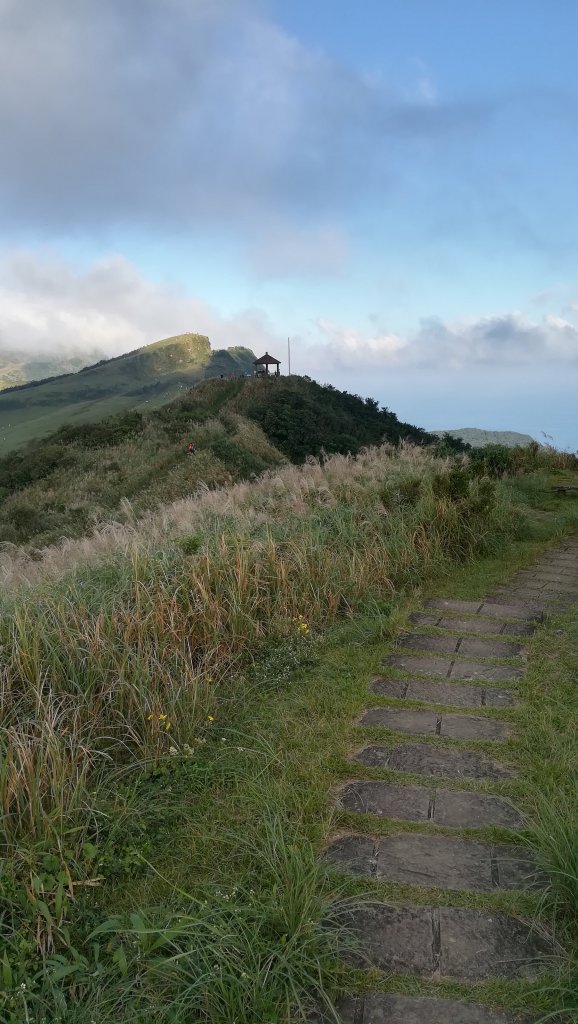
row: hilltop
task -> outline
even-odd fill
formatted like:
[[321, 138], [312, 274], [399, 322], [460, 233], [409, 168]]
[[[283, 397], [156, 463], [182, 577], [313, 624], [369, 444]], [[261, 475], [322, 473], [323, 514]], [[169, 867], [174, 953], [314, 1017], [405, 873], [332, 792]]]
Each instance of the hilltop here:
[[436, 431], [437, 434], [448, 434], [452, 437], [460, 439], [475, 448], [483, 447], [489, 444], [495, 444], [507, 447], [525, 447], [535, 441], [530, 435], [513, 431], [504, 431], [488, 430], [477, 428], [460, 428], [446, 431]]
[[[88, 532], [93, 524], [125, 517], [129, 500], [134, 515], [161, 504], [191, 494], [201, 486], [214, 488], [252, 477], [287, 462], [302, 463], [309, 456], [334, 453], [357, 453], [364, 447], [388, 441], [395, 444], [404, 438], [420, 445], [435, 443], [436, 439], [417, 426], [400, 422], [396, 415], [370, 399], [364, 399], [302, 377], [209, 379], [157, 409], [139, 407], [94, 423], [67, 424], [44, 439], [30, 443], [0, 458], [0, 542], [41, 546]], [[184, 452], [189, 441], [197, 448], [193, 457]]]
[[255, 355], [243, 346], [213, 351], [207, 336], [190, 333], [164, 339], [115, 358], [104, 360], [75, 372], [16, 385], [0, 391], [0, 453], [9, 451], [31, 440], [46, 437], [65, 424], [96, 423], [105, 417], [126, 411], [160, 407], [200, 380], [225, 374], [252, 372]]

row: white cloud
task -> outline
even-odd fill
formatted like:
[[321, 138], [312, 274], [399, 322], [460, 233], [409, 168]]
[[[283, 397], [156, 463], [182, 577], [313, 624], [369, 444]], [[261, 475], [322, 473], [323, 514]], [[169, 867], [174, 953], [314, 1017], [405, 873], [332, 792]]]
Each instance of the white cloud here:
[[[457, 322], [427, 321], [411, 336], [375, 330], [367, 332], [320, 318], [309, 333], [294, 339], [292, 353], [293, 370], [364, 395], [370, 394], [408, 420], [432, 428], [466, 425], [520, 430], [538, 435], [545, 429], [562, 445], [576, 448], [575, 369], [578, 358], [578, 328], [562, 317], [548, 316], [534, 322], [516, 313]], [[184, 289], [151, 281], [121, 256], [112, 256], [81, 270], [46, 254], [19, 251], [0, 259], [0, 351], [47, 357], [54, 354], [85, 354], [89, 363], [101, 356], [113, 356], [175, 333], [197, 331], [208, 334], [214, 348], [243, 344], [256, 350], [268, 349], [283, 358], [286, 340], [278, 336], [262, 310], [244, 310], [228, 318]]]
[[311, 247], [293, 239], [289, 273], [302, 263], [304, 273], [341, 267], [341, 257], [327, 260], [327, 238], [346, 205], [354, 205], [373, 188], [389, 187], [404, 153], [417, 139], [443, 143], [449, 135], [469, 133], [488, 116], [490, 105], [432, 103], [431, 88], [424, 79], [411, 96], [301, 43], [265, 17], [257, 0], [55, 0], [0, 0], [0, 136], [2, 147], [0, 211], [8, 225], [42, 231], [106, 233], [124, 226], [192, 230], [204, 224], [239, 232], [249, 243], [253, 262], [261, 267], [267, 250], [277, 250], [273, 263], [284, 266], [277, 242], [269, 237], [271, 220], [280, 236], [312, 232]]
[[243, 344], [254, 349], [275, 345], [276, 337], [264, 313], [258, 309], [241, 311], [233, 317], [224, 317], [202, 300], [179, 288], [150, 281], [127, 260], [119, 256], [112, 256], [80, 271], [58, 259], [21, 251], [6, 255], [0, 263], [0, 350], [38, 355], [57, 353], [98, 352], [105, 356], [113, 356], [170, 335], [190, 331], [209, 334], [213, 349]]
[[[182, 287], [151, 281], [125, 258], [115, 254], [80, 270], [53, 256], [21, 250], [6, 254], [0, 261], [0, 349], [35, 353], [96, 351], [112, 356], [170, 335], [192, 330], [208, 334], [214, 348], [240, 344], [253, 348], [279, 348], [284, 342], [261, 309], [246, 309], [228, 318]], [[548, 315], [534, 321], [516, 312], [449, 322], [434, 318], [424, 320], [412, 335], [376, 330], [366, 332], [353, 325], [342, 325], [322, 316], [298, 343], [303, 372], [323, 377], [334, 370], [380, 371], [387, 368], [461, 371], [472, 367], [496, 369], [565, 365], [578, 362], [578, 326], [563, 317]], [[333, 240], [330, 231], [326, 237], [319, 236], [321, 254], [334, 243], [339, 248], [339, 235]], [[298, 250], [304, 239], [298, 235], [288, 239], [287, 269], [292, 258], [291, 244]], [[321, 258], [313, 244], [312, 261]]]
[[330, 358], [341, 366], [354, 367], [373, 365], [376, 371], [386, 367], [419, 367], [458, 370], [476, 366], [495, 368], [535, 366], [542, 364], [578, 362], [578, 327], [564, 318], [549, 315], [534, 323], [521, 313], [506, 313], [474, 319], [448, 322], [433, 318], [422, 322], [418, 331], [410, 336], [387, 333], [365, 333], [353, 327], [345, 327], [324, 319], [317, 320], [317, 338], [312, 340], [305, 356], [313, 366], [324, 366]]

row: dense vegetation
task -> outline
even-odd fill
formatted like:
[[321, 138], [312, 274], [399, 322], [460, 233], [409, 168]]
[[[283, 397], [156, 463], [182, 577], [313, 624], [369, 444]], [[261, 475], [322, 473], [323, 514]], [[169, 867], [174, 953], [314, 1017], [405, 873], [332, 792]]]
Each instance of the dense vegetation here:
[[[177, 400], [145, 413], [135, 409], [94, 424], [65, 425], [48, 437], [0, 457], [0, 541], [17, 544], [32, 543], [38, 547], [86, 532], [94, 522], [125, 516], [127, 499], [131, 504], [131, 514], [139, 514], [158, 503], [183, 497], [201, 486], [214, 487], [253, 477], [287, 459], [300, 463], [308, 456], [340, 452], [354, 454], [367, 445], [408, 440], [421, 444], [438, 443], [422, 429], [401, 422], [390, 412], [374, 402], [301, 378], [207, 380]], [[194, 458], [184, 455], [189, 440], [197, 447]]]
[[320, 385], [308, 378], [286, 377], [264, 381], [256, 380], [249, 382], [240, 390], [235, 403], [237, 407], [261, 426], [271, 442], [293, 462], [301, 463], [309, 456], [317, 457], [323, 453], [350, 452], [357, 453], [361, 447], [386, 441], [393, 443], [405, 440], [420, 444], [434, 444], [438, 439], [421, 428], [399, 421], [396, 415], [385, 408], [380, 409], [377, 401], [370, 398], [363, 399], [328, 385]]

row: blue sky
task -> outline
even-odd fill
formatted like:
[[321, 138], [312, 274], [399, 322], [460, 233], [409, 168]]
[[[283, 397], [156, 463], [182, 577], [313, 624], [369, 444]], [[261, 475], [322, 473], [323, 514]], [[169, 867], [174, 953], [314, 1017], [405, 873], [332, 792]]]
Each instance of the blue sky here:
[[44, 351], [74, 348], [113, 354], [185, 329], [206, 331], [215, 346], [241, 343], [283, 354], [291, 334], [294, 369], [377, 399], [406, 418], [430, 428], [473, 425], [551, 435], [560, 446], [578, 448], [576, 401], [578, 358], [578, 73], [575, 66], [578, 8], [572, 0], [402, 0], [123, 0], [29, 0], [0, 0], [0, 223], [0, 350]]

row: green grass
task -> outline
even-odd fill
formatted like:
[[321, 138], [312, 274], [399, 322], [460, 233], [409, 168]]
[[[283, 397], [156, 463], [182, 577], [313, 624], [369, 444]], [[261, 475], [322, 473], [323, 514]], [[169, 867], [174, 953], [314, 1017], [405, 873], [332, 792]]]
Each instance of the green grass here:
[[[0, 878], [4, 915], [4, 1021], [85, 1024], [91, 1019], [179, 1024], [192, 1021], [282, 1024], [303, 1018], [309, 1002], [357, 985], [461, 997], [499, 1007], [547, 1012], [559, 1007], [577, 942], [569, 886], [553, 889], [554, 907], [515, 893], [486, 897], [343, 882], [317, 860], [332, 831], [346, 824], [378, 831], [384, 825], [331, 811], [329, 796], [338, 779], [371, 771], [349, 764], [348, 754], [365, 736], [352, 722], [368, 702], [367, 683], [406, 617], [426, 593], [476, 596], [537, 556], [549, 542], [578, 524], [569, 504], [556, 497], [552, 513], [530, 530], [507, 502], [477, 510], [475, 485], [464, 505], [435, 495], [432, 481], [441, 470], [429, 455], [373, 455], [296, 470], [235, 495], [210, 496], [205, 506], [185, 505], [173, 533], [120, 532], [105, 558], [80, 547], [66, 574], [54, 575], [50, 560], [27, 589], [3, 600], [4, 733], [4, 740], [18, 735], [22, 754], [4, 821], [8, 871]], [[323, 926], [359, 901], [375, 896], [504, 908], [558, 919], [568, 957], [550, 992], [519, 983], [494, 982], [473, 986], [366, 975], [341, 966], [335, 953], [351, 940]], [[540, 842], [539, 792], [554, 794], [571, 767], [572, 732], [561, 745], [558, 737], [574, 714], [570, 640], [564, 688], [523, 681], [523, 721], [540, 719], [540, 732], [524, 743], [482, 747], [521, 766], [522, 778], [513, 786], [501, 782], [495, 792], [511, 792], [533, 815], [532, 841]], [[406, 480], [422, 479], [409, 507], [402, 502], [385, 516], [381, 492], [407, 494]], [[555, 647], [557, 624], [541, 629], [532, 642], [536, 652]], [[561, 837], [556, 843], [559, 867], [568, 863]], [[553, 771], [550, 791], [540, 773]], [[201, 538], [183, 547], [178, 538]], [[89, 774], [81, 751], [90, 751]], [[549, 657], [539, 671], [551, 671]], [[479, 835], [506, 838], [490, 830]]]
[[137, 409], [148, 411], [164, 404], [206, 377], [251, 372], [254, 354], [246, 349], [236, 348], [214, 352], [210, 348], [209, 339], [200, 335], [187, 334], [160, 341], [120, 357], [104, 361], [86, 369], [7, 391], [0, 391], [0, 454], [51, 434], [65, 424], [77, 425], [97, 422], [106, 417]]

